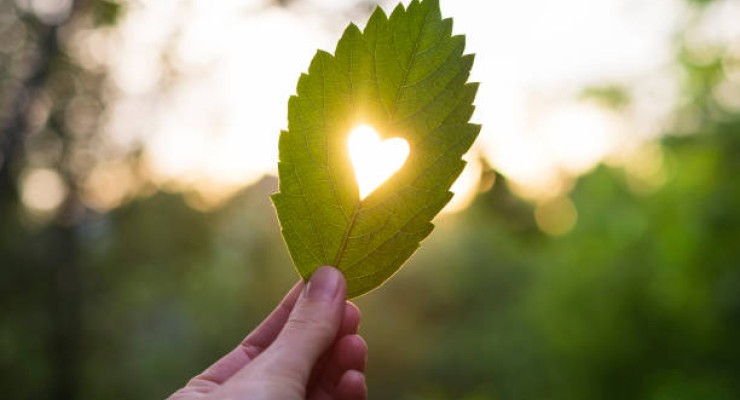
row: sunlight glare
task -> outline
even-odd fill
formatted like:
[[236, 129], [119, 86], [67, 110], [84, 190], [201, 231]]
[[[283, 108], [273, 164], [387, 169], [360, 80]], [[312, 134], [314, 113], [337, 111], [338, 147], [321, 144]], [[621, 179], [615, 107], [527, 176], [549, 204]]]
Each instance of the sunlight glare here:
[[[258, 0], [197, 1], [136, 2], [115, 26], [98, 35], [80, 35], [77, 54], [87, 68], [109, 68], [112, 110], [105, 129], [119, 144], [135, 146], [142, 142], [151, 180], [159, 187], [197, 193], [204, 198], [226, 199], [240, 189], [258, 181], [265, 174], [276, 175], [278, 137], [287, 118], [286, 100], [295, 90], [295, 79], [306, 69], [317, 47], [331, 52], [353, 2], [334, 0], [310, 1], [318, 7], [283, 6]], [[467, 34], [466, 52], [477, 54], [470, 81], [484, 82], [477, 94], [473, 121], [483, 125], [479, 140], [481, 156], [529, 198], [552, 198], [566, 193], [574, 177], [591, 169], [614, 149], [657, 132], [679, 93], [672, 83], [680, 79], [663, 67], [672, 61], [672, 43], [686, 6], [674, 0], [639, 1], [627, 7], [619, 0], [595, 2], [589, 0], [492, 2], [483, 14], [472, 0], [443, 3], [443, 15], [455, 18], [455, 33]], [[624, 129], [612, 113], [571, 104], [582, 88], [601, 82], [638, 82], [630, 124]], [[712, 13], [720, 17], [695, 34], [700, 39], [735, 37], [737, 29], [732, 23], [738, 6], [717, 5]], [[366, 167], [355, 166], [363, 198], [390, 174], [375, 164], [389, 157], [385, 153]], [[737, 109], [737, 82], [719, 87], [714, 94], [724, 108]], [[34, 12], [44, 3], [59, 16], [70, 0], [15, 0]], [[729, 26], [731, 31], [714, 32], [713, 25]], [[354, 23], [365, 25], [358, 7]], [[477, 193], [474, 183], [465, 185]]]
[[379, 136], [374, 129], [366, 125], [360, 125], [351, 132], [348, 143], [349, 151], [358, 184], [361, 199], [363, 199], [394, 174], [404, 163], [409, 153], [409, 146], [405, 139], [397, 138], [392, 138], [381, 141]]
[[589, 171], [615, 147], [617, 138], [622, 138], [619, 119], [607, 110], [597, 106], [589, 104], [576, 103], [571, 105], [566, 105], [554, 108], [539, 121], [535, 132], [546, 147], [546, 151], [556, 164], [573, 174], [577, 175]]
[[474, 200], [479, 188], [482, 170], [483, 166], [479, 157], [474, 157], [467, 155], [463, 157], [467, 163], [460, 175], [450, 188], [450, 190], [454, 195], [448, 204], [441, 211], [442, 214], [452, 214], [460, 211], [468, 207]]

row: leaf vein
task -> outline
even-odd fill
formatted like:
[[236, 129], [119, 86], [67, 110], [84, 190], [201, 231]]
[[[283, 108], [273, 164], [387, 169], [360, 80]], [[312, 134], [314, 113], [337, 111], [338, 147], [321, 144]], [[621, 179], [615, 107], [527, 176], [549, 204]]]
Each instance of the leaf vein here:
[[[391, 107], [390, 119], [393, 120], [403, 91], [403, 87], [405, 86], [411, 71], [412, 70], [417, 59], [417, 55], [424, 30], [428, 22], [428, 15], [425, 15], [425, 17], [421, 27], [420, 26], [419, 32], [414, 41], [414, 46], [408, 66], [404, 70], [404, 75], [402, 79], [401, 84], [399, 88], [392, 109]], [[392, 41], [395, 41], [395, 35], [391, 35]], [[394, 47], [395, 50], [395, 44]]]

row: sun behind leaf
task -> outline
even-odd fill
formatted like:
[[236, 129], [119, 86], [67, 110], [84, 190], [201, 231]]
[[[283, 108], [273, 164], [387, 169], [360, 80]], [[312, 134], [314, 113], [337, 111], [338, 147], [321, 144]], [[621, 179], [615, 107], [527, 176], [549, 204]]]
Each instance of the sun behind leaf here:
[[360, 199], [364, 199], [399, 169], [404, 164], [409, 152], [409, 144], [402, 138], [390, 138], [382, 142], [374, 129], [366, 125], [361, 125], [351, 131], [348, 142], [348, 148], [359, 190]]

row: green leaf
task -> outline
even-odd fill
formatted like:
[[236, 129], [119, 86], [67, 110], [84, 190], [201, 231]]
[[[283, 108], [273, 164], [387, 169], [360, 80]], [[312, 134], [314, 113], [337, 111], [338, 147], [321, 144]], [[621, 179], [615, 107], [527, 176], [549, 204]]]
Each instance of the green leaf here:
[[[332, 265], [344, 272], [348, 283], [348, 298], [361, 295], [379, 286], [401, 267], [433, 229], [431, 221], [452, 197], [449, 189], [466, 164], [461, 158], [477, 137], [480, 126], [469, 123], [478, 84], [467, 82], [474, 57], [464, 54], [465, 36], [452, 36], [452, 20], [442, 18], [437, 0], [414, 1], [405, 9], [400, 3], [388, 18], [381, 8], [376, 9], [363, 32], [351, 23], [339, 41], [334, 55], [319, 50], [312, 61], [307, 74], [302, 74], [298, 82], [296, 95], [290, 98], [288, 106], [288, 130], [280, 133], [279, 192], [272, 196], [288, 248], [298, 271], [307, 280], [318, 266]], [[348, 133], [361, 123], [374, 127], [383, 138], [400, 137], [408, 141], [410, 153], [402, 168], [361, 201], [348, 152]]]

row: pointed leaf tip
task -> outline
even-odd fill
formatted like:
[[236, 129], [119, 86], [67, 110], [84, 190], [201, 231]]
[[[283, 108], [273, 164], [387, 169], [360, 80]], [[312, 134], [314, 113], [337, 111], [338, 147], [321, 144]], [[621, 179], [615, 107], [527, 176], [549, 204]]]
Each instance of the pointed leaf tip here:
[[[432, 220], [451, 198], [450, 187], [465, 165], [461, 158], [477, 135], [480, 126], [469, 123], [477, 83], [467, 83], [474, 56], [464, 54], [464, 40], [451, 34], [451, 20], [441, 18], [438, 0], [413, 0], [407, 9], [400, 3], [388, 17], [381, 7], [376, 8], [363, 31], [349, 23], [336, 47], [335, 56], [319, 50], [311, 62], [308, 74], [301, 75], [297, 87], [297, 95], [290, 98], [288, 104], [288, 130], [281, 133], [279, 141], [279, 192], [272, 196], [288, 249], [298, 272], [306, 279], [320, 265], [333, 264], [347, 277], [349, 297], [359, 296], [379, 286], [393, 275], [414, 252], [433, 229]], [[382, 130], [381, 137], [399, 136], [411, 143], [411, 153], [403, 167], [364, 199], [360, 199], [347, 148], [347, 135], [357, 124], [366, 124]]]

